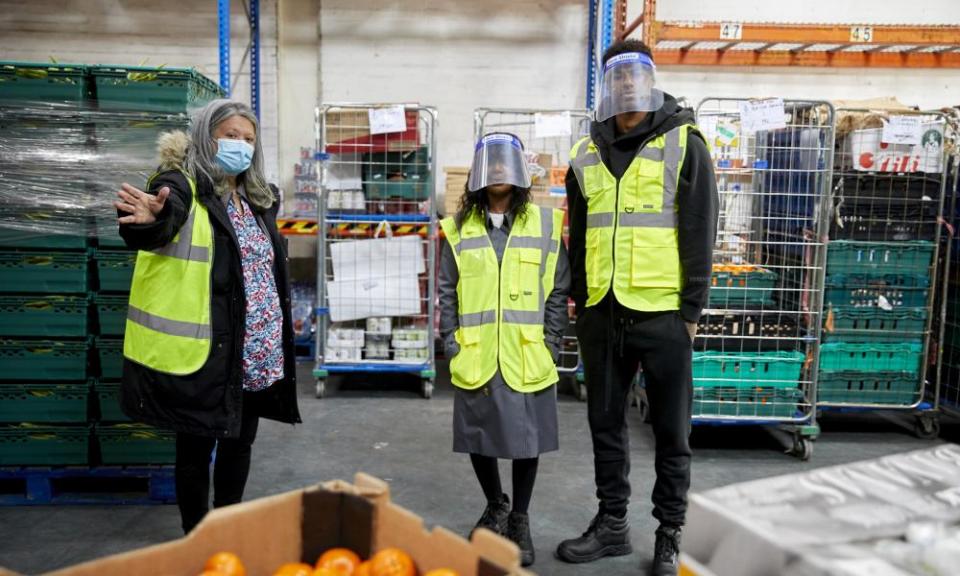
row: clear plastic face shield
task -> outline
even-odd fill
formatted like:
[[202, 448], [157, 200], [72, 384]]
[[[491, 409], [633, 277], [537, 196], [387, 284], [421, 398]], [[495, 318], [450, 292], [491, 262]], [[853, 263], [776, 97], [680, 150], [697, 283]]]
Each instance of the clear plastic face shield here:
[[599, 102], [595, 120], [602, 122], [621, 113], [646, 112], [656, 111], [663, 106], [664, 98], [663, 92], [655, 88], [655, 74], [656, 68], [651, 58], [639, 52], [631, 52], [618, 55], [610, 59], [604, 67]]
[[504, 133], [493, 133], [482, 137], [476, 146], [468, 183], [468, 188], [472, 193], [491, 185], [504, 184], [509, 184], [522, 188], [529, 188], [531, 184], [531, 177], [529, 173], [521, 141], [515, 135]]

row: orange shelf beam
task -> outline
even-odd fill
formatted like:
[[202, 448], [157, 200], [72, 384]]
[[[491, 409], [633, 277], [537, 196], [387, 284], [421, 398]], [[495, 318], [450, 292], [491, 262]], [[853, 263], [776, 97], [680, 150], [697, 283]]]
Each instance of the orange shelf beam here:
[[[922, 47], [939, 45], [960, 46], [960, 26], [886, 26], [853, 24], [807, 25], [755, 23], [743, 22], [741, 30], [741, 38], [735, 42], [752, 42], [855, 45], [861, 44], [876, 45], [917, 45]], [[721, 23], [684, 23], [652, 22], [649, 29], [652, 37], [659, 41], [673, 40], [700, 41], [721, 41]], [[851, 42], [851, 31], [852, 27], [871, 28], [872, 36], [869, 42]]]
[[655, 20], [656, 0], [644, 0], [643, 15], [622, 28], [620, 37], [629, 36], [634, 30], [641, 29], [642, 38], [653, 50], [658, 65], [733, 66], [795, 66], [851, 68], [960, 68], [960, 26], [902, 26], [859, 24], [788, 24], [736, 22], [661, 22]]
[[806, 52], [726, 50], [654, 50], [654, 59], [658, 65], [727, 66], [792, 66], [815, 67], [857, 68], [960, 68], [960, 53], [933, 54], [927, 53]]

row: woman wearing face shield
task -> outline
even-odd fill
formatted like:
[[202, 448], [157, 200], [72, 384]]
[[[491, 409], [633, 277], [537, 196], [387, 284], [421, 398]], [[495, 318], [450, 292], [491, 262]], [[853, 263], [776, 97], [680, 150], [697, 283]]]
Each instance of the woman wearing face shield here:
[[249, 470], [251, 450], [260, 417], [291, 423], [300, 422], [296, 399], [295, 370], [286, 251], [275, 222], [278, 206], [277, 192], [263, 178], [261, 145], [257, 119], [246, 104], [218, 99], [200, 110], [192, 121], [191, 133], [177, 132], [163, 134], [159, 140], [160, 166], [143, 191], [124, 183], [117, 200], [120, 233], [128, 247], [139, 250], [131, 290], [125, 334], [121, 407], [131, 419], [176, 431], [176, 491], [184, 532], [189, 532], [208, 512], [210, 460], [215, 447], [214, 508], [241, 501]]
[[[470, 454], [472, 465], [488, 503], [476, 525], [506, 536], [519, 546], [524, 567], [535, 562], [528, 512], [540, 454], [558, 449], [556, 385], [558, 377], [555, 365], [566, 326], [569, 277], [566, 250], [561, 240], [563, 213], [559, 210], [538, 207], [530, 202], [531, 181], [521, 141], [513, 134], [495, 133], [484, 136], [477, 144], [470, 176], [456, 215], [441, 221], [446, 240], [442, 248], [439, 288], [441, 315], [440, 329], [447, 353], [455, 395], [453, 424], [454, 452]], [[498, 465], [498, 459], [512, 459], [513, 504], [502, 489]]]

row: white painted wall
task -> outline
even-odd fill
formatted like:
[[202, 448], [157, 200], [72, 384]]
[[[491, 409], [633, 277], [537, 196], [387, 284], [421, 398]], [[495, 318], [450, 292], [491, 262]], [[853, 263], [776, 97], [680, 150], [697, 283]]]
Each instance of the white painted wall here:
[[[785, 68], [758, 67], [752, 68], [663, 66], [658, 71], [660, 84], [667, 92], [684, 96], [693, 104], [709, 96], [750, 97], [774, 96], [825, 99], [845, 99], [896, 96], [904, 103], [930, 109], [960, 103], [960, 70], [910, 69], [820, 69], [799, 67]], [[896, 0], [808, 0], [798, 1], [776, 0], [659, 0], [656, 17], [662, 21], [723, 21], [746, 22], [892, 24], [940, 25], [960, 25], [960, 0], [914, 0], [907, 2]], [[643, 3], [639, 0], [631, 0], [628, 5], [628, 22], [641, 13]]]
[[472, 157], [473, 109], [480, 107], [511, 107], [566, 108], [584, 105], [587, 0], [489, 0], [476, 2], [463, 0], [321, 0], [321, 51], [322, 99], [327, 102], [406, 102], [413, 101], [438, 107], [440, 119], [438, 161], [441, 165], [469, 165]]
[[[261, 0], [262, 121], [269, 176], [290, 189], [293, 166], [300, 146], [312, 145], [312, 109], [316, 101], [416, 101], [437, 106], [440, 112], [440, 165], [466, 165], [471, 158], [472, 112], [477, 107], [579, 108], [585, 101], [586, 0]], [[218, 79], [216, 3], [212, 1], [170, 0], [160, 3], [144, 0], [0, 0], [0, 59], [45, 60], [52, 54], [62, 61], [135, 64], [148, 57], [149, 63], [197, 67], [211, 78]], [[663, 88], [694, 103], [707, 96], [841, 98], [895, 95], [904, 102], [929, 109], [960, 101], [960, 70], [930, 70], [770, 68], [766, 69], [664, 67], [659, 71]], [[960, 24], [960, 0], [803, 0], [659, 0], [659, 19], [809, 22]], [[248, 67], [239, 67], [248, 32], [241, 0], [233, 0], [233, 70], [240, 73], [233, 97], [249, 99]], [[643, 0], [629, 0], [630, 17], [639, 12]]]
[[[145, 0], [36, 0], [26, 1], [0, 0], [0, 60], [47, 61], [52, 56], [62, 63], [137, 65], [144, 61], [149, 65], [166, 65], [170, 67], [194, 67], [212, 80], [219, 82], [217, 3], [213, 1], [167, 0], [160, 2]], [[277, 113], [277, 0], [261, 0], [261, 128], [268, 178], [275, 181], [279, 173], [277, 159], [278, 124]], [[242, 1], [233, 0], [231, 21], [232, 69], [237, 76], [233, 95], [235, 99], [250, 103], [249, 61], [241, 68], [241, 62], [249, 37], [249, 29]]]

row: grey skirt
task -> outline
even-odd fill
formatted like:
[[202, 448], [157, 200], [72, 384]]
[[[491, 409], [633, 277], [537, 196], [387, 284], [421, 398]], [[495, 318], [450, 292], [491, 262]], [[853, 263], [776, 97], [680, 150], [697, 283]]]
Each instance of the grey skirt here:
[[515, 391], [506, 384], [499, 371], [485, 386], [475, 390], [466, 390], [455, 387], [453, 419], [453, 451], [461, 453], [471, 453], [503, 459], [520, 459], [533, 458], [543, 453], [559, 450], [558, 434], [557, 389], [556, 384], [536, 393], [522, 393]]

